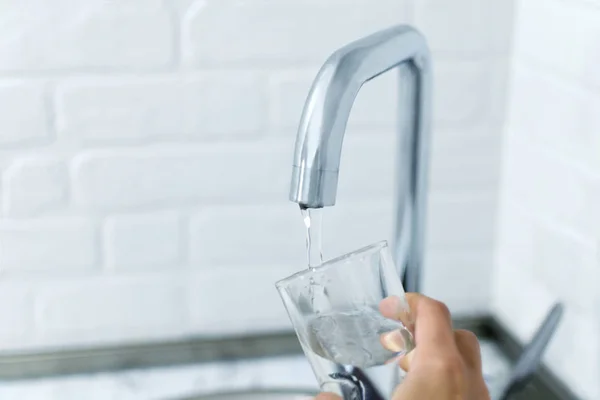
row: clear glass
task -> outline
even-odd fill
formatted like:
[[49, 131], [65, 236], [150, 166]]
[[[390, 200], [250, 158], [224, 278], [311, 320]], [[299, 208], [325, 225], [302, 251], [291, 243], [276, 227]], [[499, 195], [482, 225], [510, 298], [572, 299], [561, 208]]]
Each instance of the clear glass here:
[[[395, 267], [387, 241], [382, 241], [328, 261], [315, 268], [309, 268], [277, 282], [276, 285], [305, 354], [309, 361], [321, 388], [341, 395], [345, 398], [361, 398], [359, 387], [348, 378], [349, 371], [368, 376], [381, 376], [383, 367], [390, 376], [390, 385], [395, 374], [400, 370], [397, 364], [398, 359], [414, 349], [413, 322], [398, 271]], [[388, 392], [383, 397], [390, 398]]]

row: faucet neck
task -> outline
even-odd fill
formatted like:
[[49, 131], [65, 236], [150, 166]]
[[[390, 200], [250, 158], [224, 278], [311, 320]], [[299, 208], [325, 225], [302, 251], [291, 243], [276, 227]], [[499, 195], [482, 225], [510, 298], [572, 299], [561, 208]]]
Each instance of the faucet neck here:
[[423, 249], [430, 128], [431, 88], [431, 75], [430, 54], [423, 36], [412, 27], [402, 25], [392, 27], [373, 34], [344, 46], [332, 54], [322, 66], [313, 83], [303, 110], [296, 141], [290, 190], [290, 200], [308, 208], [317, 208], [335, 205], [336, 200], [341, 150], [347, 123], [355, 99], [363, 84], [398, 66], [401, 75], [399, 133], [401, 137], [398, 158], [402, 164], [398, 166], [396, 233], [394, 246], [396, 262], [404, 267], [404, 281], [406, 291], [417, 291]]

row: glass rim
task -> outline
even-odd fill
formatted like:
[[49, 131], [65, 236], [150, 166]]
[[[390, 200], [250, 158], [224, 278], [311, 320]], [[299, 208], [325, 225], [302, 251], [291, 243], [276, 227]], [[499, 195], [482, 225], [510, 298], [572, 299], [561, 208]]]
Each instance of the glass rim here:
[[308, 267], [289, 276], [281, 279], [274, 283], [278, 289], [286, 284], [294, 280], [309, 274], [328, 270], [334, 267], [340, 262], [348, 259], [366, 255], [370, 253], [381, 251], [389, 247], [387, 240], [382, 240], [355, 250], [330, 259], [324, 262], [316, 268], [312, 269]]

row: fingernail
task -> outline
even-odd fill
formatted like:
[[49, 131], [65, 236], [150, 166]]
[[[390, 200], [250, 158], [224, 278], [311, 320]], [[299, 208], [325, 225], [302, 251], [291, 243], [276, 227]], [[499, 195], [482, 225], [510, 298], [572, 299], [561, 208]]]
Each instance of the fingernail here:
[[409, 372], [412, 361], [414, 354], [414, 350], [412, 350], [404, 356], [399, 360], [399, 365], [405, 372]]
[[404, 350], [405, 346], [403, 338], [401, 334], [398, 330], [394, 330], [381, 335], [381, 342], [384, 348], [392, 352], [396, 353]]

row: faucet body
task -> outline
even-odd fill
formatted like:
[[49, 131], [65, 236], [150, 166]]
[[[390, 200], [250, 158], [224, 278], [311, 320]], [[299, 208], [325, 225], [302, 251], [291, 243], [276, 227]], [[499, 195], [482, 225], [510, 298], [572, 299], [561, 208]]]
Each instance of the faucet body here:
[[304, 107], [296, 139], [289, 199], [304, 208], [319, 208], [335, 205], [343, 138], [353, 103], [363, 84], [396, 67], [400, 73], [399, 94], [398, 144], [395, 231], [392, 246], [396, 263], [403, 273], [403, 283], [406, 291], [417, 293], [420, 289], [420, 272], [423, 255], [424, 231], [430, 143], [432, 74], [430, 53], [424, 37], [412, 27], [401, 25], [385, 29], [351, 43], [334, 52], [326, 61], [315, 78]]

